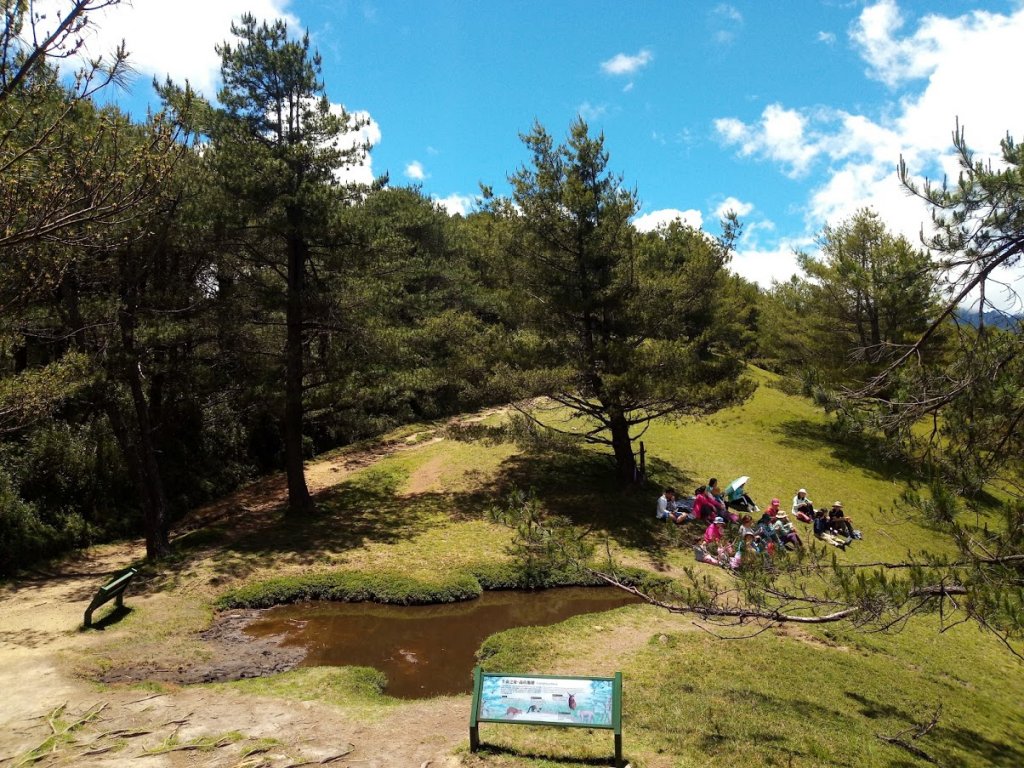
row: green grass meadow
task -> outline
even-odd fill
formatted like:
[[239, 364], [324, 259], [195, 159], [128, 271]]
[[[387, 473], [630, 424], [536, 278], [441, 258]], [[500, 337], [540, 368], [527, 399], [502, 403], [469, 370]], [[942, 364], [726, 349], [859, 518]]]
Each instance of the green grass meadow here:
[[[750, 475], [749, 492], [762, 506], [777, 495], [786, 509], [797, 488], [805, 487], [818, 507], [840, 499], [865, 538], [835, 556], [846, 563], [897, 560], [917, 551], [953, 552], [937, 530], [906, 519], [894, 506], [901, 491], [919, 481], [907, 467], [831, 439], [826, 417], [809, 400], [783, 392], [770, 374], [753, 370], [759, 386], [750, 401], [701, 421], [660, 422], [645, 433], [649, 478], [644, 488], [623, 490], [613, 481], [609, 458], [588, 449], [560, 453], [524, 451], [497, 437], [502, 417], [492, 416], [477, 429], [383, 457], [317, 497], [319, 515], [307, 523], [273, 523], [273, 529], [211, 539], [212, 566], [224, 588], [221, 604], [262, 604], [324, 593], [347, 598], [376, 590], [396, 602], [419, 601], [419, 593], [463, 600], [481, 586], [507, 586], [509, 529], [492, 522], [488, 512], [513, 488], [534, 490], [545, 508], [591, 527], [600, 556], [609, 550], [618, 560], [672, 580], [694, 564], [691, 548], [653, 516], [660, 485], [673, 484], [688, 492], [714, 475], [723, 486], [738, 475]], [[650, 606], [638, 605], [569, 620], [553, 627], [514, 629], [491, 636], [478, 653], [485, 668], [507, 672], [604, 675], [620, 670], [624, 676], [624, 746], [632, 766], [879, 766], [1024, 766], [1024, 668], [998, 640], [969, 622], [944, 630], [938, 616], [921, 615], [895, 631], [873, 634], [845, 624], [775, 628], [760, 632], [754, 625], [721, 629]], [[472, 767], [609, 765], [612, 741], [607, 731], [486, 725], [482, 728], [483, 751], [470, 755], [465, 744], [457, 749], [460, 761]], [[404, 704], [383, 694], [372, 671], [304, 670], [230, 686], [260, 694], [320, 699], [372, 717]], [[733, 576], [710, 566], [697, 566], [726, 584]], [[914, 735], [938, 713], [938, 722], [923, 736]], [[921, 754], [884, 740], [903, 740]]]

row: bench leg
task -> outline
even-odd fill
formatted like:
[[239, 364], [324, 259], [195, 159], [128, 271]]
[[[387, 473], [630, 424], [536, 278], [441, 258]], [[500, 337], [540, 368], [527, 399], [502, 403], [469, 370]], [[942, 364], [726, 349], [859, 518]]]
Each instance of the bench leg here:
[[85, 628], [91, 628], [91, 619], [93, 610], [92, 606], [85, 611], [84, 620], [84, 624]]
[[118, 593], [116, 599], [116, 608], [123, 608], [124, 604], [123, 599], [123, 591]]

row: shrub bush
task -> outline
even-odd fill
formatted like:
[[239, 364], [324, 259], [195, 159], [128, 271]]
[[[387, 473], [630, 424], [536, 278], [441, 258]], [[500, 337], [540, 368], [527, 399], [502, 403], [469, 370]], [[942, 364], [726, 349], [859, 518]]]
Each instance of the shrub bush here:
[[[477, 563], [462, 572], [454, 572], [445, 580], [428, 582], [395, 572], [332, 571], [300, 576], [283, 577], [245, 585], [227, 592], [219, 598], [216, 604], [219, 609], [242, 608], [266, 608], [276, 605], [311, 600], [347, 602], [372, 602], [401, 605], [414, 605], [458, 602], [476, 598], [485, 590], [548, 588], [572, 586], [603, 586], [603, 580], [582, 568], [548, 572], [540, 585], [513, 561]], [[670, 582], [668, 578], [652, 574], [637, 568], [626, 568], [617, 572], [616, 577], [623, 583], [646, 590], [655, 590]]]
[[323, 600], [345, 602], [359, 602], [364, 601], [403, 605], [447, 603], [468, 600], [479, 596], [482, 590], [480, 583], [472, 575], [457, 573], [442, 582], [425, 582], [403, 574], [388, 572], [335, 571], [301, 576], [284, 577], [247, 585], [226, 593], [217, 602], [218, 608], [266, 608], [274, 605], [310, 600]]

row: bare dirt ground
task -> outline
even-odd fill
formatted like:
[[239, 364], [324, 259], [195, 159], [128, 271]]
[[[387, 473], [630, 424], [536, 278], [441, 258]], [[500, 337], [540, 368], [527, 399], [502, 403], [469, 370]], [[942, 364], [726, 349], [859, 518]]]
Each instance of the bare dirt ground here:
[[[295, 663], [286, 651], [268, 646], [250, 646], [245, 657], [238, 655], [230, 633], [238, 631], [245, 618], [218, 624], [220, 634], [203, 641], [198, 633], [209, 623], [209, 612], [188, 603], [209, 590], [199, 578], [186, 572], [171, 588], [130, 591], [126, 601], [134, 614], [180, 620], [180, 629], [154, 643], [151, 659], [135, 659], [155, 671], [148, 678], [174, 682], [160, 686], [126, 685], [141, 676], [118, 676], [118, 667], [104, 670], [83, 660], [99, 648], [116, 656], [118, 647], [139, 625], [115, 622], [97, 631], [80, 631], [84, 609], [106, 575], [145, 555], [144, 543], [140, 540], [92, 548], [47, 570], [0, 587], [0, 767], [29, 766], [230, 766], [238, 768], [327, 764], [338, 766], [440, 766], [461, 764], [451, 752], [467, 739], [468, 696], [407, 703], [371, 722], [346, 714], [345, 708], [314, 701], [296, 701], [254, 696], [217, 688], [173, 684], [203, 681], [217, 665], [235, 672], [262, 656], [264, 673]], [[189, 517], [177, 533], [193, 532], [230, 515], [232, 526], [254, 526], [281, 506], [286, 494], [282, 476], [266, 478]], [[413, 449], [442, 438], [429, 434], [309, 464], [306, 477], [314, 494], [397, 450]], [[177, 660], [193, 657], [192, 662], [166, 668], [162, 655], [169, 646]], [[127, 644], [137, 657], [139, 645]]]

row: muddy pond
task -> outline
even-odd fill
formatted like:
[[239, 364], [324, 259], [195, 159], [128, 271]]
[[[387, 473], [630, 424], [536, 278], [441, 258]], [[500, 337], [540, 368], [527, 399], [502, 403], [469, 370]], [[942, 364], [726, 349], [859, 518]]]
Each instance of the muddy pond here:
[[280, 636], [282, 646], [303, 648], [305, 654], [302, 666], [369, 666], [384, 672], [388, 679], [387, 694], [404, 699], [470, 692], [475, 653], [484, 639], [495, 632], [515, 627], [552, 625], [575, 615], [601, 612], [640, 601], [634, 596], [614, 588], [564, 588], [532, 592], [520, 591], [484, 592], [480, 598], [462, 603], [421, 606], [393, 606], [368, 603], [340, 603], [318, 602], [281, 606], [267, 610], [244, 631], [254, 637]]

